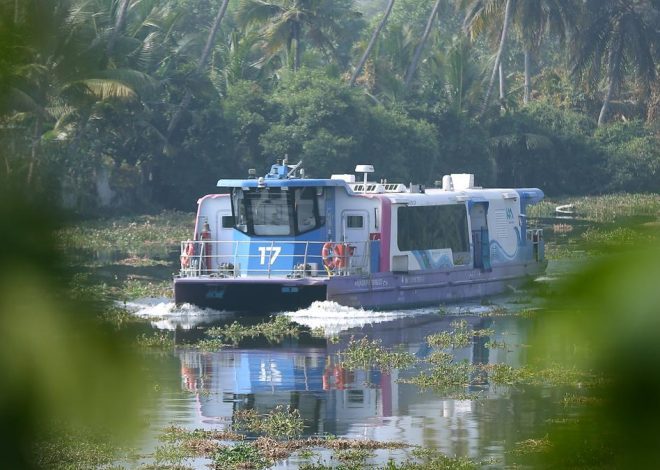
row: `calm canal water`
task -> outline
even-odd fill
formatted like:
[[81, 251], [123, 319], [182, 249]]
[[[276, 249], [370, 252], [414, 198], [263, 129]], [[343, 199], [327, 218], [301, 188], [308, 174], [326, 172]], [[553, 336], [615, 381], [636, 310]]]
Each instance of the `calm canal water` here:
[[[454, 320], [466, 320], [473, 329], [492, 329], [492, 336], [475, 338], [468, 347], [444, 350], [454, 355], [454, 361], [467, 361], [475, 365], [502, 363], [517, 367], [526, 364], [533, 321], [516, 315], [485, 315], [495, 307], [504, 307], [510, 312], [532, 308], [539, 302], [532, 288], [492, 299], [488, 306], [474, 303], [405, 311], [372, 312], [342, 307], [332, 303], [319, 303], [304, 311], [280, 313], [303, 325], [324, 329], [326, 338], [306, 335], [276, 345], [255, 341], [244, 343], [239, 347], [207, 352], [184, 346], [176, 346], [174, 351], [154, 358], [155, 369], [151, 371], [159, 396], [145, 412], [150, 428], [141, 445], [143, 454], [153, 452], [159, 444], [157, 437], [167, 425], [176, 425], [188, 429], [228, 429], [237, 410], [252, 409], [265, 414], [281, 405], [299, 410], [305, 424], [305, 435], [331, 434], [339, 437], [362, 438], [401, 442], [438, 449], [448, 455], [493, 461], [495, 467], [506, 465], [515, 442], [542, 437], [547, 421], [566, 413], [561, 402], [567, 391], [556, 387], [511, 387], [486, 384], [464, 388], [461, 392], [471, 398], [459, 398], [399, 381], [419, 374], [419, 368], [384, 372], [377, 370], [345, 370], [338, 362], [337, 353], [345, 349], [352, 338], [378, 339], [387, 348], [399, 347], [423, 359], [433, 351], [424, 341], [428, 335], [451, 330]], [[201, 337], [206, 328], [235, 321], [252, 323], [256, 320], [192, 308], [175, 309], [172, 304], [151, 299], [135, 306], [138, 315], [149, 318], [155, 328], [175, 330], [177, 344], [182, 345]], [[570, 268], [570, 262], [551, 262], [546, 277], [536, 283], [547, 285]], [[405, 460], [405, 451], [377, 451], [371, 463], [384, 463], [390, 458]], [[295, 456], [274, 468], [296, 468], [298, 463]], [[200, 459], [185, 463], [197, 468], [205, 468], [209, 461]], [[489, 341], [505, 345], [495, 348], [486, 347]]]

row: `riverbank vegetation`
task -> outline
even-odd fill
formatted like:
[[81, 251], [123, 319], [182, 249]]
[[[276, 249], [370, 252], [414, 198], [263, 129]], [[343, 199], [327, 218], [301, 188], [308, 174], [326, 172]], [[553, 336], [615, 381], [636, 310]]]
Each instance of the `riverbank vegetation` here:
[[276, 156], [303, 161], [310, 177], [350, 172], [356, 163], [374, 163], [379, 177], [432, 185], [447, 172], [472, 172], [480, 185], [539, 186], [551, 195], [582, 195], [617, 191], [650, 192], [660, 187], [658, 52], [657, 24], [660, 10], [652, 0], [560, 1], [343, 0], [339, 1], [176, 0], [14, 1], [0, 1], [0, 181], [37, 199], [45, 197], [81, 214], [192, 208], [197, 196], [213, 191], [218, 177], [247, 175], [248, 167], [263, 173]]

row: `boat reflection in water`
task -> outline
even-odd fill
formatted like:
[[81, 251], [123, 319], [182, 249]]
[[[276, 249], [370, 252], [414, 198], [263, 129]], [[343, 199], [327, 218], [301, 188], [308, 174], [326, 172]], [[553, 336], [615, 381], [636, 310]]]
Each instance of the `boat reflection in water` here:
[[[177, 349], [181, 365], [182, 387], [194, 395], [199, 415], [195, 421], [206, 427], [225, 427], [231, 424], [235, 411], [245, 409], [254, 409], [263, 414], [281, 405], [298, 410], [305, 422], [305, 435], [325, 433], [339, 436], [369, 438], [387, 441], [402, 441], [410, 444], [431, 446], [449, 454], [482, 458], [501, 457], [504, 452], [504, 442], [527, 427], [531, 429], [545, 418], [540, 411], [542, 404], [528, 394], [522, 401], [514, 396], [517, 392], [488, 386], [466, 387], [464, 392], [478, 392], [483, 399], [473, 400], [446, 398], [432, 391], [422, 391], [417, 387], [397, 380], [419, 374], [419, 369], [383, 371], [375, 370], [346, 370], [338, 362], [337, 353], [345, 348], [352, 337], [380, 338], [386, 348], [399, 346], [421, 358], [432, 352], [423, 339], [430, 334], [451, 329], [450, 323], [458, 317], [432, 314], [405, 317], [345, 331], [336, 343], [318, 339], [312, 344], [296, 344], [205, 352], [188, 349]], [[475, 329], [494, 328], [494, 340], [501, 340], [504, 331], [513, 345], [506, 350], [488, 350], [485, 345], [489, 338], [478, 338], [468, 347], [451, 351], [457, 361], [467, 361], [474, 364], [504, 362], [518, 366], [523, 354], [522, 349], [515, 346], [526, 342], [524, 329], [519, 328], [519, 319], [511, 318], [492, 319], [476, 316], [460, 316]], [[547, 402], [547, 397], [536, 397]]]

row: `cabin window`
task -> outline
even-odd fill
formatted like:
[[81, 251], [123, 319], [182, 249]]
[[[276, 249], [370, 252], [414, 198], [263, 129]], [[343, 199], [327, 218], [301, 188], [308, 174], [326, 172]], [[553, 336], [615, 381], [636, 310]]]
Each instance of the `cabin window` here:
[[364, 220], [363, 216], [359, 215], [350, 215], [346, 217], [346, 227], [349, 228], [359, 229], [363, 228], [364, 224]]
[[264, 236], [287, 236], [304, 233], [317, 228], [323, 225], [325, 218], [320, 216], [320, 207], [325, 207], [320, 201], [325, 196], [321, 188], [260, 188], [247, 191], [237, 188], [232, 192], [232, 206], [235, 222], [234, 228], [249, 235]]
[[398, 231], [397, 240], [399, 251], [406, 251], [440, 249], [451, 248], [453, 252], [469, 252], [469, 238], [466, 205], [458, 205], [399, 207], [397, 213], [398, 222], [397, 227]]
[[321, 225], [321, 221], [319, 215], [319, 203], [317, 193], [317, 188], [311, 187], [299, 188], [294, 190], [295, 200], [296, 227], [297, 233], [304, 233], [314, 229]]
[[221, 220], [222, 228], [224, 229], [233, 228], [235, 224], [233, 216], [222, 216]]

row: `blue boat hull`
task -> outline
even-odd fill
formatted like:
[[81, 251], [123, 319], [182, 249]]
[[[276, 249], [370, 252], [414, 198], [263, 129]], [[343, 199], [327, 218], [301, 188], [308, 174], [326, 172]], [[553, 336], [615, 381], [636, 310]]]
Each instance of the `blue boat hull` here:
[[523, 264], [519, 264], [496, 267], [489, 271], [469, 268], [447, 271], [429, 270], [412, 272], [403, 274], [393, 273], [378, 273], [364, 278], [333, 278], [328, 285], [327, 298], [346, 306], [374, 309], [386, 309], [435, 305], [491, 296], [505, 292], [512, 287], [519, 287], [545, 272], [547, 261]]
[[305, 280], [258, 280], [230, 279], [206, 277], [174, 279], [174, 297], [177, 304], [187, 303], [206, 308], [225, 311], [248, 312], [263, 313], [281, 311], [293, 311], [309, 306], [312, 302], [326, 299], [326, 287], [325, 283], [314, 282], [310, 283]]
[[547, 261], [494, 267], [490, 272], [471, 268], [447, 270], [426, 270], [407, 273], [379, 273], [366, 276], [339, 276], [328, 278], [278, 279], [223, 278], [203, 277], [175, 279], [174, 286], [176, 304], [189, 303], [218, 310], [249, 312], [263, 312], [291, 311], [308, 307], [312, 302], [322, 300], [334, 301], [342, 305], [372, 309], [408, 308], [417, 306], [434, 305], [490, 296], [505, 292], [508, 288], [518, 286], [544, 273]]

